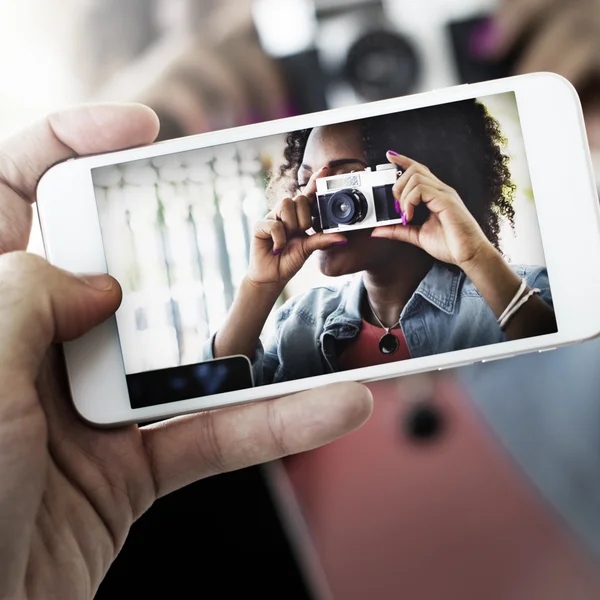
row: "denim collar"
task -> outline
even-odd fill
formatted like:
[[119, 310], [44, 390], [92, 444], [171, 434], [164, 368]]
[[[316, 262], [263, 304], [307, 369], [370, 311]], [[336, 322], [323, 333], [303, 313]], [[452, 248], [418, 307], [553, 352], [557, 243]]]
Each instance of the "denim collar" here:
[[[415, 304], [419, 296], [446, 314], [451, 314], [455, 312], [461, 282], [464, 278], [464, 273], [458, 268], [436, 261], [426, 276], [421, 282], [402, 312], [401, 318], [407, 315]], [[345, 287], [341, 295], [341, 301], [338, 307], [329, 315], [324, 324], [324, 333], [334, 333], [336, 338], [350, 338], [356, 336], [362, 324], [361, 303], [365, 290], [363, 276], [355, 276]]]
[[332, 333], [335, 329], [335, 337], [343, 339], [355, 337], [358, 333], [362, 324], [361, 307], [361, 303], [365, 290], [362, 276], [354, 276], [344, 287], [341, 297], [341, 301], [337, 308], [329, 315], [324, 324], [324, 333]]
[[[450, 315], [455, 312], [457, 302], [461, 283], [465, 276], [463, 271], [453, 265], [449, 265], [442, 263], [436, 261], [425, 278], [422, 280], [415, 293], [423, 298], [443, 312]], [[412, 298], [407, 305], [411, 304]]]

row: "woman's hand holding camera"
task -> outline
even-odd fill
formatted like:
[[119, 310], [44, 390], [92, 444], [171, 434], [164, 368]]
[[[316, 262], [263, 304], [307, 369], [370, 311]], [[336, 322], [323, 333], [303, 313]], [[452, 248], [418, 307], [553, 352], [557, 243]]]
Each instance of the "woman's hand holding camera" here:
[[[372, 234], [373, 238], [385, 238], [411, 243], [421, 248], [434, 258], [443, 262], [457, 265], [469, 277], [496, 317], [500, 316], [519, 288], [520, 279], [504, 260], [500, 253], [488, 239], [455, 190], [443, 183], [425, 166], [409, 158], [388, 151], [388, 160], [402, 168], [404, 172], [394, 185], [393, 193], [406, 217], [406, 226], [401, 224], [376, 228]], [[521, 311], [510, 322], [505, 332], [509, 339], [516, 339], [555, 331], [556, 324], [553, 310], [538, 297], [533, 297]], [[422, 226], [410, 225], [416, 209], [423, 202], [431, 214]], [[536, 323], [536, 332], [532, 331], [531, 319]]]
[[[457, 265], [466, 271], [476, 258], [490, 251], [496, 252], [456, 191], [441, 181], [425, 166], [407, 157], [388, 151], [388, 160], [402, 168], [404, 172], [394, 185], [393, 193], [406, 217], [406, 226], [401, 224], [379, 227], [372, 232], [372, 238], [387, 238], [410, 243], [421, 248], [434, 258], [440, 261]], [[423, 202], [431, 213], [425, 224], [419, 226], [410, 225], [417, 206]]]
[[284, 198], [270, 211], [264, 219], [256, 223], [251, 250], [250, 262], [247, 277], [252, 284], [274, 286], [280, 290], [300, 269], [313, 252], [338, 244], [346, 243], [346, 239], [343, 235], [317, 233], [309, 235], [305, 232], [313, 226], [311, 204], [314, 200], [317, 179], [327, 175], [327, 167], [324, 167], [312, 175], [303, 193], [295, 198]]

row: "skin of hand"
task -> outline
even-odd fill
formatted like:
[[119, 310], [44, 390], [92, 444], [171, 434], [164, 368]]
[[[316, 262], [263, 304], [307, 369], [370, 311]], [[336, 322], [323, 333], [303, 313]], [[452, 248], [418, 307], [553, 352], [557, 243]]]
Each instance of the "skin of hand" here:
[[580, 95], [584, 112], [586, 129], [590, 146], [597, 156], [600, 152], [600, 0], [502, 0], [496, 14], [482, 39], [481, 51], [486, 58], [492, 61], [502, 59], [523, 40], [523, 48], [515, 66], [515, 74], [545, 71], [554, 72], [568, 79], [577, 89]]
[[[500, 316], [520, 286], [520, 279], [504, 260], [500, 253], [486, 237], [479, 225], [464, 204], [458, 193], [435, 177], [427, 167], [405, 156], [400, 155], [393, 151], [387, 151], [388, 160], [401, 168], [403, 172], [393, 187], [393, 194], [405, 216], [406, 225], [400, 224], [376, 228], [370, 237], [391, 239], [409, 243], [421, 248], [434, 258], [442, 262], [457, 265], [471, 280], [496, 316]], [[555, 332], [556, 322], [553, 310], [539, 297], [533, 296], [510, 321], [505, 331], [509, 340]], [[431, 213], [422, 226], [410, 225], [416, 207], [421, 203], [425, 204]]]
[[500, 58], [505, 55], [525, 36], [524, 49], [516, 67], [517, 73], [526, 73], [539, 71], [549, 71], [557, 73], [567, 78], [577, 87], [583, 86], [600, 75], [600, 0], [503, 0], [495, 17], [489, 44], [489, 58]]
[[313, 252], [340, 244], [345, 244], [347, 240], [343, 235], [316, 233], [309, 235], [305, 232], [313, 226], [311, 203], [315, 202], [316, 186], [316, 179], [327, 176], [328, 167], [323, 167], [312, 175], [304, 189], [304, 193], [294, 198], [285, 198], [274, 206], [264, 219], [255, 223], [254, 236], [251, 248], [247, 279], [256, 286], [274, 286], [280, 291], [286, 284], [300, 269]]
[[[442, 182], [425, 166], [407, 157], [400, 155], [393, 151], [388, 151], [387, 156], [388, 160], [401, 168], [403, 172], [394, 185], [392, 190], [401, 210], [405, 215], [406, 225], [400, 224], [376, 228], [370, 236], [374, 238], [386, 238], [409, 243], [421, 248], [434, 258], [442, 262], [454, 264], [464, 269], [478, 256], [486, 251], [495, 250], [456, 191]], [[421, 203], [425, 203], [431, 215], [421, 227], [410, 225], [416, 207]]]
[[284, 398], [174, 418], [147, 427], [129, 426], [111, 430], [96, 430], [81, 422], [70, 404], [67, 379], [58, 342], [77, 338], [117, 310], [122, 295], [118, 283], [108, 276], [76, 276], [49, 265], [44, 259], [24, 252], [29, 237], [37, 180], [53, 164], [79, 154], [90, 154], [151, 143], [159, 130], [155, 114], [140, 105], [90, 105], [54, 114], [0, 146], [0, 549], [0, 598], [59, 598], [63, 600], [92, 598], [127, 536], [130, 526], [156, 499], [200, 478], [266, 461], [322, 445], [360, 426], [369, 416], [373, 402], [366, 387], [349, 382]]

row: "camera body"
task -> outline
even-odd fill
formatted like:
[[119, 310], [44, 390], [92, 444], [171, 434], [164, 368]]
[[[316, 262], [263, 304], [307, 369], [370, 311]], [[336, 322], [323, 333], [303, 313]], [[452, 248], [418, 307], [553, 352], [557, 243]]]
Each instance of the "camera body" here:
[[392, 189], [397, 179], [402, 173], [393, 163], [377, 165], [375, 172], [368, 168], [364, 170], [316, 179], [316, 196], [321, 228], [324, 233], [334, 233], [394, 224], [402, 222], [399, 206], [392, 193]]
[[[253, 0], [253, 21], [261, 45], [267, 54], [277, 60], [298, 115], [336, 107], [400, 96], [454, 85], [505, 77], [511, 74], [514, 57], [492, 62], [481, 57], [474, 42], [486, 28], [486, 22], [497, 10], [497, 0], [473, 0], [458, 2], [445, 0], [298, 0]], [[281, 22], [294, 23], [292, 28], [282, 27]]]

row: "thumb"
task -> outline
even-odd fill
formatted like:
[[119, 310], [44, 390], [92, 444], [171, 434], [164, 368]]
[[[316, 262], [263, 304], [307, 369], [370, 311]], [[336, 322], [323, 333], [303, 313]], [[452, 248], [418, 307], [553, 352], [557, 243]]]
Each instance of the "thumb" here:
[[314, 252], [318, 250], [323, 250], [334, 246], [347, 244], [347, 239], [342, 234], [333, 234], [315, 233], [304, 239], [303, 249], [307, 258]]
[[412, 244], [416, 246], [420, 246], [419, 239], [419, 228], [415, 226], [409, 225], [396, 224], [394, 225], [382, 226], [374, 229], [370, 237], [377, 239], [388, 239]]
[[79, 277], [52, 266], [41, 257], [23, 252], [15, 252], [0, 255], [0, 369], [16, 374], [25, 374], [35, 379], [42, 360], [52, 342], [68, 341], [81, 336], [115, 312], [121, 300], [121, 290], [115, 280], [107, 275]]

